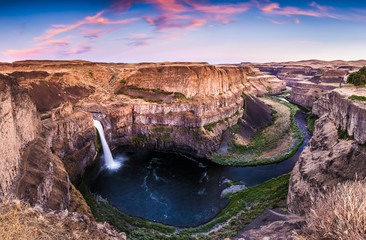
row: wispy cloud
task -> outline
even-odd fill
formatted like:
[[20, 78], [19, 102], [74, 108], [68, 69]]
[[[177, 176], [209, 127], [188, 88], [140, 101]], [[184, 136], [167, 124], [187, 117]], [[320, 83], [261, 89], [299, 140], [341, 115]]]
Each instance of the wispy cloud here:
[[37, 44], [41, 46], [54, 45], [66, 46], [72, 43], [69, 41], [57, 39], [52, 39], [54, 40], [49, 40], [42, 42], [40, 42]]
[[92, 16], [88, 16], [83, 19], [85, 20], [77, 21], [76, 23], [69, 25], [53, 25], [53, 27], [45, 31], [46, 32], [42, 35], [34, 38], [36, 41], [48, 39], [55, 37], [58, 34], [67, 32], [78, 28], [83, 25], [90, 24], [125, 24], [133, 22], [139, 20], [139, 18], [132, 18], [121, 20], [116, 21], [112, 21], [107, 18], [100, 17], [104, 12], [105, 11], [101, 11], [96, 14], [96, 15]]
[[273, 19], [269, 20], [271, 22], [275, 24], [284, 24], [288, 22], [286, 21], [284, 21], [272, 20]]
[[54, 53], [58, 51], [63, 47], [58, 45], [57, 45], [54, 45], [50, 46], [44, 46], [33, 48], [14, 50], [7, 50], [1, 53], [5, 56], [12, 59], [26, 59], [37, 58], [46, 55]]
[[77, 47], [70, 50], [62, 51], [61, 54], [64, 55], [73, 55], [80, 54], [88, 52], [92, 50], [92, 48], [89, 44], [89, 42], [85, 41], [87, 42], [83, 42], [79, 43]]
[[315, 17], [319, 17], [323, 16], [323, 14], [319, 12], [312, 10], [305, 10], [295, 7], [285, 7], [281, 8], [279, 4], [280, 3], [272, 3], [260, 8], [262, 11], [267, 14], [280, 15], [290, 16], [295, 15], [302, 15]]

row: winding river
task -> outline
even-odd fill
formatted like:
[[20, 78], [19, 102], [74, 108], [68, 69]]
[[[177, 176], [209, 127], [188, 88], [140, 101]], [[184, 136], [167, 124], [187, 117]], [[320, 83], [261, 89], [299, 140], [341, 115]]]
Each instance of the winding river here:
[[115, 160], [122, 163], [122, 167], [114, 171], [101, 168], [95, 176], [91, 179], [89, 184], [91, 192], [95, 193], [108, 200], [113, 205], [126, 214], [179, 227], [193, 227], [204, 223], [215, 217], [227, 204], [229, 200], [220, 196], [222, 191], [227, 186], [223, 182], [225, 178], [250, 186], [256, 185], [275, 177], [290, 172], [293, 168], [302, 150], [310, 138], [306, 125], [305, 111], [298, 111], [295, 116], [298, 125], [305, 137], [305, 140], [294, 156], [280, 163], [253, 167], [240, 167], [220, 166], [205, 159], [196, 159], [177, 153], [170, 153], [150, 151], [129, 151], [123, 148], [116, 149], [113, 153]]

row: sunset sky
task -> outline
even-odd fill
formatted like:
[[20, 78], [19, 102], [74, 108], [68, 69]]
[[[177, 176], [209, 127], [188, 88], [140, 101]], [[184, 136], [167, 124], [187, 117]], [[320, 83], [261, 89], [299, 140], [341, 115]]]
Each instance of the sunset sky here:
[[245, 61], [262, 62], [312, 59], [333, 60], [337, 59], [356, 60], [366, 58], [366, 0], [358, 0], [278, 1], [260, 0], [244, 1], [143, 0], [130, 0], [108, 1], [93, 0], [89, 1], [72, 0], [54, 1], [4, 1], [0, 0], [0, 61], [8, 62], [27, 59], [78, 59], [109, 62], [204, 61], [211, 63], [239, 63]]

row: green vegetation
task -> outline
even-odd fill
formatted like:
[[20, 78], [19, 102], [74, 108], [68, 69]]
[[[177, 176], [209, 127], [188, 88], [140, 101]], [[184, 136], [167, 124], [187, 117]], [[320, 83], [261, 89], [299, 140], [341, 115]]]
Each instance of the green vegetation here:
[[314, 131], [315, 125], [315, 121], [319, 118], [318, 116], [311, 113], [311, 110], [307, 115], [306, 120], [307, 118], [307, 125], [308, 131], [309, 131], [312, 136]]
[[343, 130], [341, 130], [343, 129], [339, 126], [337, 130], [338, 134], [338, 138], [340, 139], [349, 140], [353, 140], [354, 138], [353, 136], [349, 135], [347, 129]]
[[[260, 155], [275, 148], [278, 141], [278, 134], [264, 134], [267, 128], [273, 125], [277, 119], [277, 112], [272, 108], [273, 121], [268, 125], [258, 130], [252, 137], [251, 142], [247, 145], [241, 145], [233, 142], [228, 154], [215, 154], [211, 156], [211, 160], [219, 164], [225, 165], [242, 166], [250, 166], [270, 164], [282, 161], [294, 155], [303, 142], [304, 137], [297, 125], [296, 121], [294, 117], [298, 109], [295, 105], [281, 101], [271, 96], [272, 100], [285, 105], [290, 109], [290, 126], [285, 132], [281, 133], [282, 137], [284, 135], [292, 134], [294, 139], [294, 143], [289, 150], [271, 158], [261, 158]], [[237, 130], [233, 125], [234, 131]]]
[[157, 99], [141, 98], [146, 102], [157, 103], [162, 104], [163, 102], [163, 100]]
[[[227, 237], [231, 237], [236, 235], [238, 231], [253, 220], [267, 208], [271, 208], [286, 207], [286, 199], [288, 190], [289, 174], [286, 174], [263, 183], [254, 187], [250, 187], [240, 192], [235, 193], [231, 195], [230, 201], [226, 208], [222, 210], [216, 218], [206, 224], [193, 228], [180, 229], [162, 224], [153, 222], [143, 219], [129, 216], [121, 212], [103, 200], [101, 200], [90, 193], [85, 183], [80, 184], [79, 189], [90, 207], [93, 214], [97, 221], [103, 222], [105, 221], [111, 224], [120, 231], [126, 232], [129, 239], [149, 239], [153, 240], [157, 239], [162, 240], [168, 239], [183, 240], [199, 239], [200, 240], [223, 239]], [[212, 229], [220, 224], [222, 226], [214, 230]]]
[[[212, 132], [215, 130], [213, 130], [215, 126], [219, 124], [223, 124], [225, 120], [226, 122], [230, 121], [228, 120], [233, 118], [238, 115], [239, 115], [239, 111], [236, 111], [234, 114], [229, 117], [225, 118], [224, 120], [220, 120], [216, 122], [212, 123], [209, 124], [204, 126], [204, 128], [206, 131], [207, 132]], [[233, 128], [232, 126], [231, 128]]]
[[190, 113], [195, 114], [195, 111], [193, 110], [189, 110]]
[[94, 78], [94, 75], [92, 71], [90, 70], [87, 71], [87, 72], [91, 78]]
[[156, 133], [161, 133], [168, 132], [171, 130], [167, 127], [163, 126], [159, 126], [152, 129], [152, 131]]
[[356, 86], [362, 86], [366, 85], [366, 66], [363, 66], [359, 71], [351, 73], [348, 77], [347, 82], [347, 83], [354, 84]]
[[120, 83], [125, 84], [127, 83], [126, 79], [124, 77], [121, 81], [120, 79]]
[[348, 98], [348, 99], [362, 101], [366, 101], [366, 97], [364, 96], [353, 95], [349, 97]]
[[43, 80], [44, 81], [40, 81], [47, 87], [49, 87], [49, 83], [47, 81]]
[[52, 108], [54, 109], [57, 108], [61, 106], [61, 103], [57, 103], [59, 104], [55, 104]]
[[213, 132], [214, 130], [213, 129], [217, 124], [219, 122], [214, 122], [216, 123], [212, 123], [204, 126], [204, 129], [209, 132]]
[[132, 142], [137, 143], [143, 142], [147, 139], [143, 136], [134, 136], [132, 137], [131, 138]]

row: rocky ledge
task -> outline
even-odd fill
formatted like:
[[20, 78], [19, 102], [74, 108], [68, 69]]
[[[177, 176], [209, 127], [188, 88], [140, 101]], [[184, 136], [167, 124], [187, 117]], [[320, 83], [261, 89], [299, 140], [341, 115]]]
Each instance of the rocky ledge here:
[[366, 121], [366, 107], [363, 100], [366, 95], [366, 90], [362, 88], [335, 89], [327, 94], [314, 103], [313, 109], [313, 113], [320, 117], [315, 123], [315, 130], [312, 138], [304, 149], [299, 160], [295, 166], [291, 176], [288, 197], [288, 202], [289, 208], [292, 212], [303, 215], [307, 213], [313, 202], [315, 202], [320, 195], [328, 191], [339, 183], [349, 180], [362, 179], [366, 178], [366, 147], [364, 146], [366, 134], [364, 125]]

